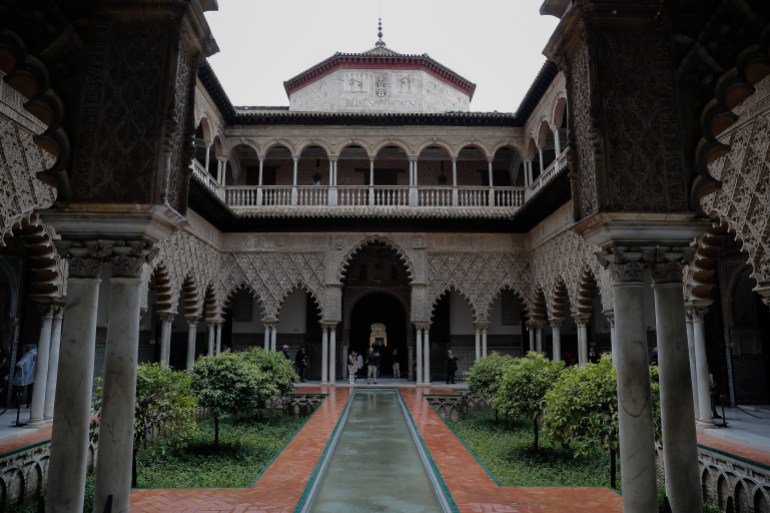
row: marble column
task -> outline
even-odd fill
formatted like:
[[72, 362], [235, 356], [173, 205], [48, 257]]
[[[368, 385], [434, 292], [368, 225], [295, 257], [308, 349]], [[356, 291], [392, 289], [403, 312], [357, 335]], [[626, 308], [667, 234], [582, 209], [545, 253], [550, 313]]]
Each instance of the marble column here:
[[588, 363], [588, 342], [587, 327], [588, 319], [581, 316], [576, 316], [574, 319], [577, 327], [578, 335], [578, 363], [582, 365]]
[[215, 323], [216, 328], [215, 339], [215, 354], [220, 355], [221, 351], [222, 327], [223, 323], [221, 320]]
[[690, 366], [690, 376], [693, 395], [694, 414], [696, 419], [700, 419], [699, 410], [698, 386], [697, 381], [697, 369], [695, 353], [695, 347], [693, 325], [693, 304], [685, 304], [686, 325], [688, 349]]
[[535, 326], [534, 324], [530, 324], [528, 325], [529, 339], [529, 348], [530, 352], [534, 351], [535, 349]]
[[424, 366], [424, 370], [423, 374], [424, 382], [429, 385], [431, 381], [430, 356], [430, 343], [429, 328], [425, 327], [423, 330], [423, 337], [424, 347], [423, 356]]
[[421, 328], [417, 327], [416, 328], [416, 384], [420, 386], [423, 382], [423, 343], [422, 332]]
[[159, 316], [162, 322], [161, 329], [160, 363], [162, 368], [168, 368], [170, 360], [170, 348], [172, 329], [175, 315], [170, 313], [163, 313]]
[[197, 328], [198, 318], [188, 318], [188, 340], [186, 356], [186, 368], [188, 371], [192, 369], [195, 360], [196, 344]]
[[328, 357], [329, 335], [329, 327], [324, 325], [322, 328], [322, 367], [321, 384], [323, 385], [328, 384]]
[[207, 343], [208, 341], [207, 354], [210, 355], [215, 355], [215, 323], [211, 322], [207, 322]]
[[99, 441], [94, 498], [94, 512], [104, 512], [108, 499], [112, 496], [112, 511], [129, 511], [133, 454], [134, 419], [136, 395], [136, 383], [139, 340], [142, 269], [145, 259], [132, 253], [149, 253], [148, 248], [121, 246], [113, 249], [117, 254], [112, 261], [112, 277], [110, 281], [110, 300], [104, 363], [104, 382], [99, 433]]
[[40, 326], [37, 346], [36, 367], [28, 427], [37, 428], [44, 424], [43, 416], [44, 412], [44, 405], [48, 373], [52, 324], [54, 311], [50, 298], [46, 298], [43, 302], [36, 302], [35, 305], [40, 313]]
[[692, 309], [694, 347], [697, 371], [698, 401], [699, 423], [707, 427], [713, 426], [709, 379], [709, 368], [707, 358], [704, 327], [703, 320], [708, 310], [707, 306], [699, 306]]
[[488, 330], [488, 326], [482, 326], [481, 331], [481, 353], [482, 357], [486, 357], [487, 355]]
[[552, 329], [552, 357], [553, 361], [561, 361], [561, 326], [564, 320], [560, 319], [550, 319], [550, 325]]
[[43, 416], [46, 422], [50, 422], [54, 414], [54, 406], [55, 394], [57, 386], [59, 357], [60, 346], [62, 326], [63, 308], [63, 299], [59, 299], [55, 307], [51, 335], [51, 345], [48, 368], [48, 376], [47, 381]]
[[633, 469], [621, 473], [624, 511], [630, 513], [651, 513], [657, 511], [657, 487], [655, 453], [655, 441], [651, 407], [652, 402], [650, 384], [646, 332], [643, 318], [640, 314], [644, 308], [644, 292], [642, 254], [631, 251], [610, 256], [616, 262], [610, 264], [613, 291], [617, 344], [617, 384], [619, 409], [618, 414], [620, 438], [620, 469]]
[[333, 325], [329, 327], [329, 385], [336, 385], [336, 326]]
[[542, 324], [538, 324], [535, 329], [535, 338], [536, 350], [539, 354], [543, 352], [543, 343]]
[[475, 361], [478, 361], [481, 357], [481, 329], [479, 325], [475, 325]]
[[611, 351], [612, 363], [615, 368], [617, 365], [617, 350], [616, 352], [617, 344], [617, 340], [615, 330], [614, 310], [607, 310], [603, 312], [608, 321], [610, 328], [610, 335]]
[[666, 491], [673, 513], [685, 513], [702, 511], [703, 507], [693, 404], [682, 281], [683, 253], [678, 253], [674, 247], [665, 252], [659, 250], [656, 262], [651, 265], [654, 292], [659, 365], [662, 437]]
[[46, 513], [82, 512], [85, 489], [94, 362], [98, 295], [100, 281], [99, 276], [101, 265], [97, 242], [89, 242], [81, 244], [64, 241], [61, 246], [57, 244], [60, 254], [69, 260], [69, 273], [59, 358], [59, 371], [53, 418], [46, 500]]
[[277, 351], [277, 324], [272, 324], [271, 327], [270, 334], [271, 332], [271, 337], [270, 341], [271, 349], [273, 352]]
[[264, 352], [265, 351], [269, 351], [270, 349], [270, 333], [271, 329], [269, 324], [264, 324], [263, 345]]

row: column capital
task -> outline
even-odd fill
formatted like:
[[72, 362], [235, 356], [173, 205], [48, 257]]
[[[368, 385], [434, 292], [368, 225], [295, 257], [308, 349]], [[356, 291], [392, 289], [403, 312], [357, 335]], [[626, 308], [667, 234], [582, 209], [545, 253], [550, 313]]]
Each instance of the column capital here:
[[704, 317], [708, 313], [709, 305], [694, 305], [689, 308], [686, 307], [686, 314], [695, 322], [703, 322]]
[[196, 317], [187, 317], [188, 326], [191, 328], [196, 328], [200, 320], [200, 318]]
[[490, 323], [488, 322], [477, 322], [473, 323], [474, 327], [478, 329], [488, 329], [490, 325]]
[[148, 263], [158, 253], [159, 249], [157, 244], [144, 241], [136, 241], [116, 240], [105, 246], [111, 253], [110, 260], [112, 264], [112, 273], [113, 277], [138, 278], [142, 277], [142, 269], [145, 263]]
[[643, 248], [611, 245], [596, 254], [599, 261], [602, 266], [610, 271], [613, 283], [642, 283], [644, 276], [644, 261], [645, 253]]
[[431, 326], [431, 323], [423, 322], [416, 322], [414, 323], [413, 323], [415, 328], [418, 329], [424, 329], [429, 330]]
[[55, 312], [56, 306], [52, 298], [48, 297], [32, 297], [33, 303], [40, 314], [42, 318], [53, 318]]
[[176, 314], [171, 312], [159, 312], [158, 315], [162, 322], [167, 323], [173, 323], [174, 320], [176, 316]]
[[573, 316], [573, 319], [575, 323], [578, 327], [582, 327], [587, 325], [590, 320], [590, 315], [586, 315], [582, 314], [584, 315], [577, 315]]
[[650, 263], [650, 267], [654, 284], [674, 283], [678, 284], [682, 284], [682, 273], [685, 264], [692, 260], [696, 249], [692, 247], [656, 247], [645, 250], [646, 260]]
[[55, 240], [54, 243], [60, 256], [68, 261], [68, 275], [72, 278], [91, 278], [95, 279], [99, 277], [101, 271], [101, 267], [107, 256], [107, 253], [99, 240], [80, 241], [70, 240]]
[[336, 329], [339, 323], [336, 321], [322, 321], [319, 323], [322, 327], [332, 329]]
[[550, 318], [548, 322], [552, 329], [560, 329], [565, 319], [561, 318]]
[[602, 313], [608, 321], [610, 327], [615, 327], [614, 310], [606, 310], [602, 312]]

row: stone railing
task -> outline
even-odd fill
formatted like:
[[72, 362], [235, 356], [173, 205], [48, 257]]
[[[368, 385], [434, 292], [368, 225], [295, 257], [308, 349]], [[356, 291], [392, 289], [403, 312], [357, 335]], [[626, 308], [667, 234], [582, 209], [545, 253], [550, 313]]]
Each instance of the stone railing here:
[[198, 183], [214, 195], [220, 198], [223, 198], [223, 188], [205, 169], [202, 164], [193, 158], [191, 166], [193, 172], [191, 177]]
[[567, 170], [567, 149], [565, 148], [557, 157], [530, 186], [526, 190], [526, 201], [546, 186]]
[[285, 396], [277, 396], [268, 401], [268, 408], [281, 409], [293, 414], [309, 414], [316, 410], [326, 398], [327, 394], [317, 394], [293, 393]]
[[454, 421], [459, 420], [472, 411], [484, 410], [490, 408], [489, 401], [468, 393], [460, 393], [456, 394], [425, 394], [424, 397], [439, 416], [446, 421]]
[[513, 212], [524, 203], [525, 189], [520, 187], [432, 186], [354, 186], [273, 185], [269, 186], [228, 186], [224, 188], [226, 205], [238, 213], [268, 211], [272, 207], [310, 207], [329, 208], [366, 207], [376, 209], [386, 207], [426, 209], [437, 208], [446, 209], [481, 208]]

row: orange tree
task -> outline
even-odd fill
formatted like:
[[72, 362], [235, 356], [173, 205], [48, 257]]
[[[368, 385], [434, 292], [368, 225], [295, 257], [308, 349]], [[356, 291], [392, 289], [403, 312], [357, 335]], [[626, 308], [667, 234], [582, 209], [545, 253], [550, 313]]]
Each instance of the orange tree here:
[[512, 365], [505, 367], [500, 383], [493, 400], [493, 405], [502, 416], [511, 419], [522, 417], [529, 419], [533, 422], [534, 437], [533, 450], [539, 450], [539, 424], [543, 415], [544, 402], [546, 393], [556, 380], [562, 371], [563, 362], [550, 360], [540, 353], [530, 352], [524, 358], [516, 359]]

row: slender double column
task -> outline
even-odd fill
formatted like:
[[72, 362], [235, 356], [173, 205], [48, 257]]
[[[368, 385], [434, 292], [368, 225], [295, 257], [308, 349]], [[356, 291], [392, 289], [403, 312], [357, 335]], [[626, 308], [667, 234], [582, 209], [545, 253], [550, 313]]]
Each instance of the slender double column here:
[[56, 244], [60, 254], [69, 261], [69, 273], [59, 356], [59, 371], [54, 410], [56, 414], [53, 419], [46, 500], [46, 513], [75, 512], [82, 511], [85, 488], [94, 358], [100, 269], [102, 264], [99, 243], [90, 241], [85, 243], [61, 241]]
[[549, 321], [552, 331], [552, 357], [553, 361], [561, 361], [561, 327], [564, 319], [558, 319], [554, 318]]
[[683, 255], [674, 248], [656, 250], [656, 260], [651, 266], [654, 293], [658, 347], [662, 436], [666, 491], [673, 513], [697, 512], [703, 509], [694, 414], [682, 281]]
[[188, 318], [188, 340], [186, 356], [186, 368], [188, 371], [191, 370], [195, 360], [197, 330], [198, 318]]
[[487, 352], [488, 341], [488, 328], [489, 328], [487, 324], [481, 324], [481, 356], [486, 358], [488, 351]]
[[214, 322], [207, 322], [207, 355], [214, 355], [216, 350], [216, 326]]
[[220, 354], [222, 345], [222, 329], [223, 321], [219, 320], [215, 322], [215, 354]]
[[583, 316], [575, 316], [574, 319], [577, 327], [578, 343], [578, 363], [582, 365], [588, 363], [588, 335], [587, 330], [588, 318]]
[[321, 384], [323, 385], [328, 384], [328, 359], [329, 337], [329, 331], [328, 326], [322, 324], [322, 361]]
[[694, 333], [693, 324], [693, 306], [690, 302], [685, 304], [686, 326], [687, 339], [690, 367], [690, 375], [693, 397], [694, 414], [696, 419], [700, 419], [699, 410], [698, 385], [697, 380], [697, 369], [695, 351]]
[[161, 332], [160, 355], [160, 364], [162, 368], [168, 368], [170, 363], [170, 350], [172, 329], [175, 316], [173, 313], [161, 313], [159, 316], [161, 320]]
[[481, 348], [481, 327], [478, 323], [474, 325], [475, 329], [475, 361], [478, 361], [481, 357], [482, 353]]
[[44, 422], [44, 405], [49, 366], [49, 362], [52, 328], [52, 324], [54, 313], [54, 306], [49, 298], [45, 298], [35, 303], [37, 308], [40, 313], [40, 327], [37, 348], [36, 367], [30, 413], [29, 427], [40, 427]]
[[416, 326], [416, 384], [420, 386], [423, 382], [423, 370], [424, 372], [423, 364], [423, 333], [421, 329]]
[[430, 385], [431, 379], [430, 356], [430, 334], [429, 336], [430, 328], [424, 325], [422, 329], [423, 333], [423, 345], [424, 343], [423, 359], [424, 363], [423, 368], [423, 381], [426, 385]]
[[692, 312], [693, 330], [693, 337], [695, 354], [698, 394], [698, 411], [699, 415], [698, 419], [699, 423], [707, 427], [713, 426], [710, 391], [709, 368], [707, 358], [704, 325], [703, 320], [708, 310], [708, 306], [699, 306], [693, 308]]
[[539, 354], [543, 352], [543, 335], [542, 330], [543, 326], [542, 322], [535, 325], [535, 342], [536, 350]]
[[60, 346], [64, 304], [63, 299], [59, 299], [55, 304], [53, 322], [51, 330], [51, 344], [48, 367], [48, 373], [44, 405], [43, 417], [46, 422], [50, 423], [54, 414], [54, 404], [58, 378], [58, 370]]
[[150, 250], [139, 243], [135, 246], [122, 246], [113, 248], [112, 272], [110, 299], [104, 366], [104, 382], [100, 420], [100, 430], [94, 499], [94, 511], [104, 511], [108, 500], [112, 497], [112, 511], [129, 511], [131, 485], [134, 424], [139, 337], [142, 267]]
[[336, 385], [336, 355], [337, 351], [336, 346], [336, 324], [332, 324], [328, 326], [329, 334], [329, 369], [328, 373], [330, 385]]
[[529, 352], [534, 352], [536, 348], [535, 341], [535, 333], [536, 329], [534, 323], [529, 322], [528, 326]]

